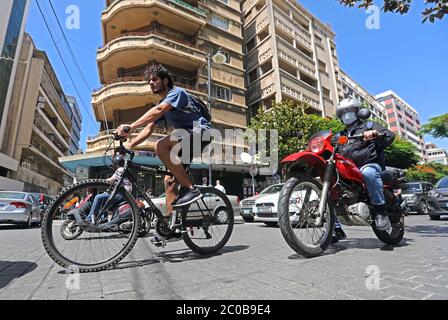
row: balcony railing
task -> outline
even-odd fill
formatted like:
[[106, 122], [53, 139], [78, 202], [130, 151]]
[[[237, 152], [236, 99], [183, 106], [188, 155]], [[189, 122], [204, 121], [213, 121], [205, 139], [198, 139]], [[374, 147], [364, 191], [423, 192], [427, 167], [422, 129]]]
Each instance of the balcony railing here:
[[169, 34], [162, 32], [158, 30], [151, 30], [153, 31], [141, 32], [126, 32], [121, 34], [121, 37], [132, 36], [140, 36], [157, 35], [170, 40], [180, 43], [192, 48], [199, 49], [199, 48], [195, 43], [176, 37], [170, 36]]
[[[206, 12], [206, 11], [198, 7], [196, 7], [188, 3], [181, 0], [157, 0], [160, 2], [168, 4], [170, 3], [173, 4], [183, 10], [186, 9], [189, 11], [194, 12], [192, 13], [197, 14], [206, 18], [207, 17]], [[113, 0], [106, 9], [107, 10], [108, 10], [114, 5], [119, 2], [124, 1], [129, 1], [127, 0]]]

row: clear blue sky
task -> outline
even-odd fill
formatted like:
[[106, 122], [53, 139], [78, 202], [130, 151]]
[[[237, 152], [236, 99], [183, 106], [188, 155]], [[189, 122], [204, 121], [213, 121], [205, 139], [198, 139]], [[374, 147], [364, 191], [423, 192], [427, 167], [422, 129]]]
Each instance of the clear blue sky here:
[[[414, 6], [408, 15], [386, 14], [380, 13], [380, 30], [370, 30], [366, 28], [365, 22], [369, 15], [362, 9], [343, 7], [339, 5], [337, 0], [301, 0], [300, 3], [324, 22], [329, 23], [337, 35], [336, 41], [340, 65], [354, 80], [374, 95], [385, 90], [392, 89], [418, 111], [423, 123], [432, 117], [448, 111], [448, 17], [443, 21], [421, 24], [421, 12], [424, 7], [423, 0], [414, 0]], [[96, 49], [102, 44], [101, 11], [105, 5], [105, 1], [99, 0], [92, 1], [82, 0], [52, 0], [60, 20], [64, 25], [68, 16], [65, 12], [67, 6], [75, 4], [80, 8], [80, 30], [64, 30], [80, 64], [90, 89], [88, 90], [70, 57], [47, 0], [39, 0], [44, 13], [49, 17], [52, 30], [61, 51], [81, 95], [80, 101], [53, 44], [34, 0], [30, 10], [27, 28], [39, 49], [47, 51], [54, 68], [66, 93], [77, 97], [83, 116], [83, 128], [81, 138], [81, 145], [84, 150], [86, 137], [98, 133], [98, 125], [93, 122], [94, 117], [90, 102], [92, 89], [100, 87], [96, 57]], [[448, 148], [448, 139], [438, 140], [426, 136], [426, 141], [435, 141], [440, 147]], [[379, 5], [384, 1], [376, 1]]]

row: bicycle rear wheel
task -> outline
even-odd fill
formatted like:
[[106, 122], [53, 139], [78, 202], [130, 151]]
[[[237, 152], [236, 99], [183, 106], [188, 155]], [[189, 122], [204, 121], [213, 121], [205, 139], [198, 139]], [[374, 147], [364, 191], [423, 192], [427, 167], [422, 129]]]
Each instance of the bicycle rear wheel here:
[[199, 187], [204, 196], [202, 199], [182, 209], [183, 240], [190, 249], [199, 254], [209, 254], [214, 253], [221, 249], [228, 241], [233, 231], [234, 221], [234, 213], [230, 201], [224, 193], [212, 187]]
[[[117, 193], [121, 198], [108, 202], [104, 201], [98, 206], [99, 210], [94, 222], [89, 223], [86, 219], [96, 195], [110, 192], [111, 185], [104, 180], [88, 180], [73, 185], [62, 191], [51, 204], [44, 215], [41, 228], [41, 235], [44, 246], [47, 252], [54, 261], [65, 268], [71, 267], [80, 272], [100, 271], [116, 264], [128, 254], [136, 242], [140, 225], [140, 219], [134, 198], [124, 188], [119, 188]], [[119, 224], [110, 223], [109, 219], [113, 216], [113, 212], [127, 212]], [[122, 233], [120, 229], [125, 223], [128, 233]]]

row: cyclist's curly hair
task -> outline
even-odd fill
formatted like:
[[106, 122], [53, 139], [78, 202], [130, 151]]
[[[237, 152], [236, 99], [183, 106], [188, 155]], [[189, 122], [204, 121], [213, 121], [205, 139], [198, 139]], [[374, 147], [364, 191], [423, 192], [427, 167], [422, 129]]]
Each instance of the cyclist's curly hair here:
[[174, 85], [174, 83], [171, 74], [163, 65], [159, 64], [150, 64], [145, 70], [145, 71], [144, 75], [146, 80], [149, 81], [149, 77], [152, 75], [155, 75], [163, 80], [168, 78], [168, 87], [171, 89]]

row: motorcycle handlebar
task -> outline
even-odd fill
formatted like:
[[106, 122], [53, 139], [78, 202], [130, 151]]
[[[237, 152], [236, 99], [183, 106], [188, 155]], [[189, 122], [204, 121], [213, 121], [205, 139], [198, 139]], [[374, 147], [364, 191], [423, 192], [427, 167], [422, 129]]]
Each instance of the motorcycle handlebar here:
[[[349, 136], [346, 138], [351, 139], [359, 139], [364, 138], [364, 134], [359, 134], [357, 135]], [[385, 133], [379, 133], [377, 137], [381, 137], [385, 136]]]

